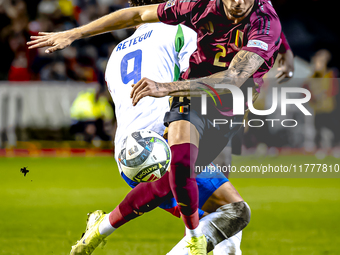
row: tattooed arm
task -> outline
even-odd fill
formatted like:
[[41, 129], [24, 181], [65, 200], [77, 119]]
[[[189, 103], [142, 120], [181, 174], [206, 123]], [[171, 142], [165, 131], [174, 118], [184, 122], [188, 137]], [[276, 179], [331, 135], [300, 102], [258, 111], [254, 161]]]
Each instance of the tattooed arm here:
[[[146, 96], [160, 97], [169, 95], [172, 96], [201, 96], [202, 92], [203, 92], [201, 88], [205, 88], [204, 84], [211, 86], [218, 84], [223, 84], [234, 85], [240, 88], [244, 82], [253, 75], [264, 62], [264, 59], [255, 53], [242, 50], [234, 56], [228, 69], [203, 78], [184, 81], [180, 81], [168, 83], [157, 83], [145, 78], [134, 85], [131, 94], [135, 106], [140, 99]], [[220, 88], [222, 89], [215, 88], [218, 94], [223, 94], [230, 93], [229, 89]]]

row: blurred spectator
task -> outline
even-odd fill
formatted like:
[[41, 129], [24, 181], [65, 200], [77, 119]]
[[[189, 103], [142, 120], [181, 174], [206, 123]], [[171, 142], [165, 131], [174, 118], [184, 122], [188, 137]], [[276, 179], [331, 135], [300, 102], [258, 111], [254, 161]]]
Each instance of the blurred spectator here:
[[69, 80], [69, 79], [66, 72], [66, 66], [64, 62], [62, 61], [57, 61], [45, 66], [41, 71], [41, 80], [45, 80], [46, 81], [50, 80], [61, 81], [65, 81]]
[[48, 31], [55, 32], [69, 29], [81, 25], [86, 24], [99, 17], [126, 6], [128, 0], [29, 0], [0, 0], [0, 52], [2, 59], [0, 66], [0, 80], [20, 81], [39, 80], [47, 81], [52, 80], [65, 81], [69, 80], [91, 82], [99, 81], [103, 85], [103, 80], [105, 67], [101, 66], [106, 62], [97, 60], [108, 58], [110, 52], [107, 50], [130, 34], [128, 31], [121, 31], [117, 33], [109, 33], [77, 42], [75, 42], [76, 46], [52, 55], [45, 54], [43, 50], [27, 50], [26, 42], [29, 40], [31, 35], [35, 35], [40, 31]]
[[8, 80], [11, 81], [30, 81], [31, 77], [31, 74], [28, 67], [28, 60], [25, 51], [19, 51], [15, 53], [15, 57], [11, 64], [10, 69], [8, 75]]
[[29, 52], [27, 49], [26, 44], [29, 38], [28, 23], [29, 20], [25, 1], [21, 0], [0, 0], [0, 19], [5, 22], [1, 24], [1, 43], [0, 47], [2, 52], [2, 59], [0, 67], [0, 78], [5, 79], [7, 78], [11, 81], [29, 81], [31, 78], [31, 74], [29, 68], [33, 52]]
[[338, 131], [340, 127], [338, 115], [336, 111], [337, 105], [336, 97], [339, 91], [339, 87], [338, 83], [336, 70], [328, 68], [328, 65], [331, 59], [331, 53], [327, 50], [323, 49], [316, 52], [312, 58], [311, 65], [313, 72], [312, 76], [308, 80], [305, 87], [310, 90], [312, 96], [310, 101], [310, 105], [314, 110], [316, 134], [315, 141], [317, 148], [325, 148], [334, 146], [334, 141], [338, 140]]
[[71, 110], [71, 116], [72, 120], [71, 133], [76, 135], [76, 139], [85, 141], [90, 142], [96, 137], [100, 138], [100, 139], [108, 142], [111, 138], [105, 130], [105, 126], [109, 126], [110, 131], [112, 128], [112, 123], [114, 115], [112, 107], [108, 100], [108, 94], [106, 90], [100, 89], [97, 93], [93, 90], [84, 91], [79, 94], [73, 103]]

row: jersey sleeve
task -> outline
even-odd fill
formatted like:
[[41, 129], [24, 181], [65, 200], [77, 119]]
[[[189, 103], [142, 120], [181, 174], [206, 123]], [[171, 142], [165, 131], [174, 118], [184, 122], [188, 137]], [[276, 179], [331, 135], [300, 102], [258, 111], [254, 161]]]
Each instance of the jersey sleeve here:
[[192, 54], [197, 48], [197, 36], [196, 32], [189, 28], [183, 25], [179, 25], [178, 31], [175, 44], [177, 48], [178, 42], [179, 37], [182, 37], [183, 42], [179, 42], [183, 44], [178, 49], [179, 49], [178, 54], [178, 60], [180, 72], [181, 73], [185, 72], [189, 67], [189, 61], [190, 57]]
[[190, 13], [192, 9], [197, 1], [191, 0], [187, 1], [173, 0], [168, 0], [167, 2], [159, 4], [157, 11], [157, 14], [160, 21], [164, 23], [172, 25], [176, 25], [181, 23], [190, 26]]
[[241, 49], [248, 51], [253, 52], [257, 54], [262, 57], [265, 61], [269, 61], [274, 54], [279, 48], [280, 43], [281, 39], [280, 40], [281, 30], [281, 25], [278, 16], [274, 13], [258, 15], [256, 19], [255, 18], [251, 24], [250, 29], [248, 33], [248, 40], [247, 44]]
[[279, 53], [285, 53], [288, 51], [286, 50], [291, 50], [290, 46], [284, 33], [283, 32], [282, 30], [281, 35], [281, 44], [279, 49]]

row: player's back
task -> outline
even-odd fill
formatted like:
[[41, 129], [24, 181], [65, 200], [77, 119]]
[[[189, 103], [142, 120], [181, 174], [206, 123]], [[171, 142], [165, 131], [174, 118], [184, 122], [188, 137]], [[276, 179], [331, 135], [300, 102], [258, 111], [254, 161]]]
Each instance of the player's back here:
[[189, 62], [189, 57], [196, 48], [196, 36], [195, 32], [188, 28], [181, 25], [177, 26], [172, 26], [160, 23], [146, 24], [139, 27], [132, 36], [118, 44], [113, 51], [106, 69], [106, 81], [115, 105], [117, 122], [118, 124], [115, 141], [116, 149], [129, 132], [141, 129], [147, 129], [152, 130], [162, 135], [164, 129], [163, 120], [165, 112], [169, 110], [169, 106], [168, 97], [159, 98], [147, 97], [142, 99], [136, 106], [132, 106], [132, 102], [130, 95], [132, 89], [131, 85], [138, 82], [141, 78], [146, 77], [157, 82], [170, 82], [178, 79], [180, 72], [188, 68]]

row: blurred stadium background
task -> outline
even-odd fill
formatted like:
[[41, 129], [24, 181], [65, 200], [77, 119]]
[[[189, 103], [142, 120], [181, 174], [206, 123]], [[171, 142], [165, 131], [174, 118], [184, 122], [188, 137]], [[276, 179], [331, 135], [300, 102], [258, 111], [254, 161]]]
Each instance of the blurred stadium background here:
[[[86, 213], [98, 209], [111, 211], [129, 190], [119, 175], [112, 153], [112, 141], [115, 127], [114, 106], [106, 89], [104, 74], [107, 60], [112, 50], [117, 43], [131, 34], [133, 30], [122, 30], [75, 42], [71, 47], [51, 55], [44, 54], [44, 50], [28, 50], [26, 46], [29, 36], [41, 31], [61, 31], [85, 24], [108, 13], [128, 6], [127, 0], [0, 0], [0, 246], [0, 254], [68, 254], [71, 246], [80, 236], [85, 227]], [[334, 3], [317, 0], [272, 0], [282, 22], [282, 26], [295, 56], [295, 77], [283, 86], [307, 87], [313, 95], [308, 109], [313, 112], [313, 117], [306, 117], [293, 107], [288, 109], [288, 116], [298, 120], [299, 124], [296, 128], [246, 129], [243, 144], [243, 156], [234, 156], [233, 162], [236, 166], [266, 164], [340, 164], [340, 97], [338, 80], [340, 33], [337, 20], [338, 11]], [[230, 175], [232, 182], [252, 208], [252, 221], [243, 234], [242, 249], [244, 254], [340, 254], [339, 220], [340, 182], [338, 178], [318, 178], [326, 176], [304, 176], [285, 178], [256, 178], [234, 178]], [[181, 221], [157, 209], [116, 232], [103, 250], [99, 249], [95, 254], [165, 254], [182, 237], [183, 229]], [[267, 85], [256, 104], [257, 109], [267, 109], [271, 102], [270, 91]], [[315, 86], [310, 78], [323, 78], [322, 88]], [[28, 167], [29, 172], [25, 178], [20, 172], [21, 167]], [[267, 77], [272, 78], [276, 75], [274, 69]], [[316, 64], [321, 62], [322, 68], [317, 71]], [[271, 118], [283, 118], [274, 114]]]

